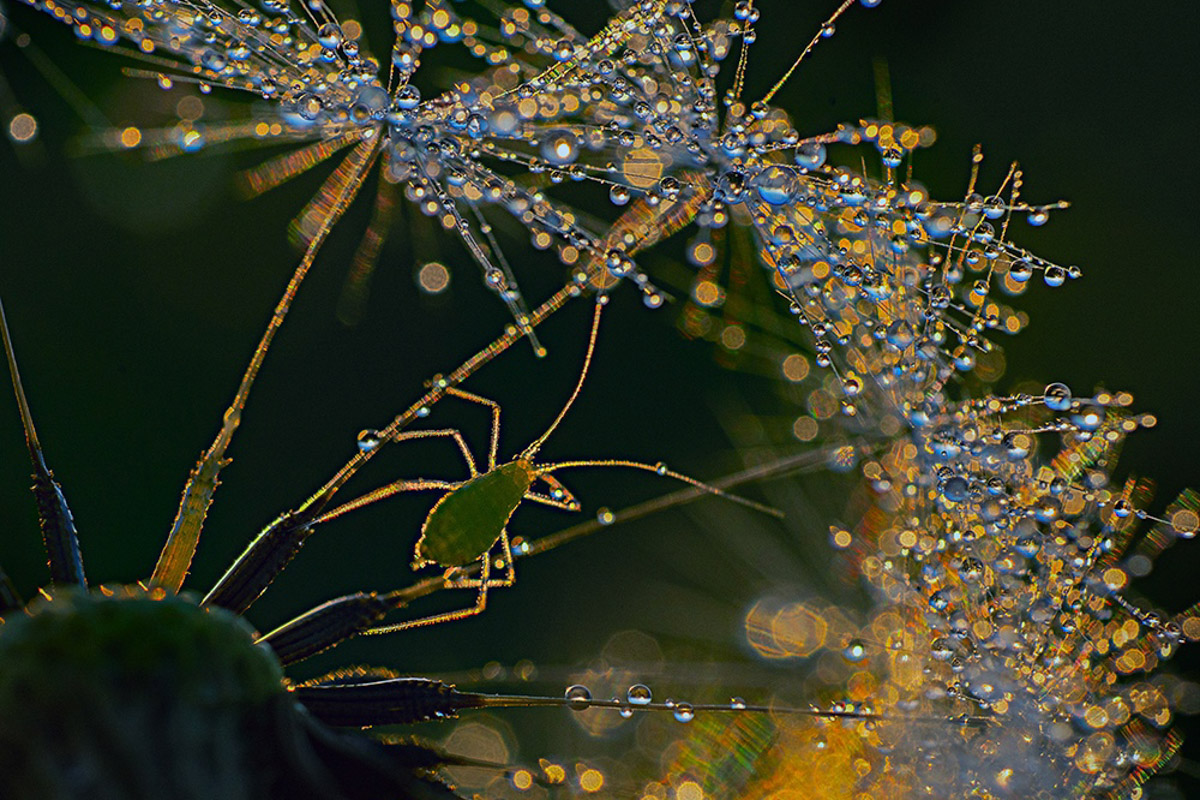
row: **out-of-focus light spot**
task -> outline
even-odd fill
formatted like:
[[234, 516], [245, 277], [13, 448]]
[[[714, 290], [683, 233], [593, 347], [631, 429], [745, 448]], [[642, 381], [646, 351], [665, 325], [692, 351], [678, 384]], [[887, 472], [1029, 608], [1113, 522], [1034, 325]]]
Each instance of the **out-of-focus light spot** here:
[[542, 759], [540, 763], [545, 781], [551, 784], [560, 784], [566, 779], [566, 772], [562, 766]]
[[676, 790], [676, 800], [704, 800], [704, 792], [700, 785], [694, 781], [685, 781], [680, 784]]
[[824, 646], [828, 631], [828, 624], [820, 611], [804, 603], [793, 602], [781, 604], [778, 599], [766, 598], [759, 601], [747, 612], [744, 623], [747, 641], [757, 654], [767, 659], [796, 658], [807, 658]]
[[32, 141], [37, 134], [38, 126], [37, 120], [30, 114], [22, 112], [12, 117], [9, 123], [8, 130], [10, 136], [15, 142], [22, 143], [26, 143]]
[[688, 258], [695, 266], [708, 266], [712, 264], [715, 259], [715, 249], [711, 243], [704, 241], [699, 241], [692, 245], [688, 252]]
[[522, 791], [530, 789], [533, 785], [533, 777], [531, 773], [524, 769], [513, 772], [512, 779], [512, 783], [515, 788]]
[[798, 417], [793, 424], [792, 429], [793, 435], [797, 440], [805, 442], [812, 441], [816, 436], [818, 432], [818, 422], [812, 417], [807, 415]]
[[598, 792], [604, 785], [604, 777], [601, 772], [593, 768], [589, 768], [582, 772], [579, 778], [580, 787], [586, 792], [591, 793]]
[[450, 283], [450, 272], [444, 265], [438, 262], [429, 262], [419, 269], [417, 279], [420, 289], [429, 294], [438, 294], [446, 290]]
[[782, 374], [788, 381], [795, 382], [801, 381], [809, 374], [810, 368], [808, 361], [802, 355], [793, 353], [787, 356], [783, 361], [781, 366]]
[[196, 149], [203, 145], [204, 139], [203, 134], [198, 130], [193, 128], [185, 131], [182, 137], [182, 147], [186, 150]]
[[720, 303], [722, 299], [722, 293], [720, 288], [715, 282], [704, 280], [696, 283], [693, 288], [693, 298], [697, 304], [706, 307], [711, 307]]
[[1106, 710], [1099, 706], [1094, 705], [1087, 708], [1084, 714], [1084, 719], [1087, 724], [1093, 728], [1102, 728], [1108, 724], [1109, 718]]
[[189, 95], [180, 99], [176, 106], [176, 112], [180, 119], [187, 121], [193, 121], [198, 119], [203, 116], [205, 109], [203, 101], [200, 98], [193, 95]]
[[357, 40], [361, 38], [363, 34], [363, 29], [360, 22], [353, 19], [343, 21], [341, 27], [344, 37], [351, 40]]
[[627, 154], [622, 165], [622, 174], [627, 184], [638, 189], [647, 189], [656, 184], [662, 177], [665, 165], [663, 156], [657, 151], [645, 147], [632, 150]]
[[1186, 538], [1192, 538], [1200, 527], [1200, 516], [1196, 512], [1189, 509], [1181, 509], [1172, 514], [1170, 522], [1173, 528], [1177, 534]]
[[737, 350], [744, 346], [746, 341], [746, 336], [743, 328], [738, 325], [731, 324], [726, 326], [723, 330], [720, 337], [722, 346], [730, 350]]
[[[443, 744], [447, 752], [470, 759], [498, 763], [507, 763], [511, 757], [512, 753], [502, 734], [485, 724], [473, 722], [458, 725]], [[485, 768], [462, 766], [447, 768], [446, 772], [455, 783], [465, 787], [483, 787], [495, 777], [493, 771]]]
[[142, 134], [139, 128], [130, 126], [121, 131], [120, 138], [122, 146], [129, 148], [133, 148], [139, 145], [142, 140]]
[[852, 542], [852, 536], [849, 531], [839, 528], [831, 527], [830, 533], [833, 546], [839, 549], [844, 549], [850, 546]]

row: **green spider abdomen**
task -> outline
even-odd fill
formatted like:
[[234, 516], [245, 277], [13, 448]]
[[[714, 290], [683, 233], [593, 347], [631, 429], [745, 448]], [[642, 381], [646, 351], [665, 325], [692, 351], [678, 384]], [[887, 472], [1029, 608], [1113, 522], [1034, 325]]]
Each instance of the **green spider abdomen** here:
[[477, 561], [495, 544], [509, 520], [531, 486], [534, 475], [531, 463], [520, 458], [471, 479], [442, 497], [431, 510], [423, 526], [421, 537], [416, 546], [417, 562], [430, 562], [446, 567], [464, 566]]

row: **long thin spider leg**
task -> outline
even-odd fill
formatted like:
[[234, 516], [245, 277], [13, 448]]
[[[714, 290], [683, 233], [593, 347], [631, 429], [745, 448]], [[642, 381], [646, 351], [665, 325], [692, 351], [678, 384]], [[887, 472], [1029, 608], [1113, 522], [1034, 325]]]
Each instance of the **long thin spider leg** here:
[[584, 361], [577, 383], [568, 399], [559, 413], [544, 433], [540, 436], [523, 451], [522, 457], [531, 461], [544, 443], [565, 417], [580, 393], [589, 370], [596, 343], [602, 312], [607, 300], [604, 296], [599, 296], [597, 300]]
[[[388, 613], [402, 606], [389, 597], [375, 593], [356, 593], [329, 601], [299, 616], [261, 637], [259, 641], [270, 645], [283, 665], [294, 663], [324, 651], [354, 636], [364, 633], [382, 633], [422, 624], [435, 624], [435, 621], [424, 622], [400, 623], [400, 627], [375, 625]], [[484, 595], [487, 589], [512, 586], [515, 582], [514, 557], [506, 530], [500, 536], [506, 575], [499, 579], [476, 577], [453, 580], [442, 577], [444, 588], [478, 588]], [[414, 481], [411, 490], [434, 487], [416, 485]], [[466, 616], [479, 612], [468, 609]]]
[[79, 545], [77, 531], [63, 492], [46, 463], [21, 380], [2, 302], [0, 302], [0, 332], [21, 417], [28, 449], [34, 471], [32, 488], [36, 501], [44, 545], [47, 553], [52, 583], [87, 587]]
[[233, 400], [225, 413], [222, 426], [215, 440], [192, 471], [184, 488], [179, 509], [159, 559], [149, 580], [150, 586], [163, 588], [173, 593], [181, 588], [195, 553], [204, 521], [219, 481], [219, 472], [229, 462], [225, 454], [239, 423], [251, 388], [275, 335], [284, 321], [296, 294], [325, 239], [336, 221], [354, 198], [378, 152], [380, 137], [357, 146], [345, 159], [354, 164], [351, 174], [335, 197], [323, 224], [313, 237], [300, 263], [295, 270], [247, 367]]
[[347, 502], [323, 514], [313, 521], [313, 525], [328, 521], [350, 512], [403, 492], [436, 489], [441, 489], [450, 491], [462, 485], [461, 483], [433, 480], [417, 479], [415, 480], [399, 480], [367, 493], [353, 500]]
[[494, 401], [460, 389], [456, 387], [448, 387], [445, 394], [457, 397], [464, 400], [481, 404], [490, 408], [492, 413], [492, 422], [488, 455], [488, 471], [495, 469], [499, 442], [501, 411], [500, 405]]
[[576, 512], [580, 510], [582, 506], [578, 500], [564, 485], [551, 475], [544, 474], [537, 476], [551, 488], [551, 493], [547, 495], [532, 491], [527, 491], [524, 497], [535, 502], [568, 511]]
[[240, 614], [245, 612], [266, 590], [278, 575], [295, 557], [313, 532], [316, 525], [400, 492], [433, 489], [453, 489], [459, 484], [442, 481], [418, 480], [402, 481], [390, 484], [340, 506], [325, 514], [299, 522], [296, 518], [296, 512], [290, 512], [278, 518], [258, 535], [235, 561], [201, 602], [206, 605], [220, 606]]
[[[516, 581], [514, 562], [510, 541], [506, 529], [501, 529], [499, 540], [503, 555], [502, 563], [505, 573], [503, 578], [464, 577], [447, 580], [447, 587], [452, 588], [479, 588], [485, 585], [487, 588], [510, 587], [514, 585]], [[490, 550], [484, 556], [490, 558]]]
[[730, 494], [714, 486], [666, 468], [664, 464], [651, 464], [621, 459], [604, 459], [561, 462], [537, 467], [537, 474], [541, 476], [561, 469], [587, 467], [627, 467], [652, 472], [661, 476], [676, 479], [715, 495], [779, 518], [783, 518], [783, 513], [779, 510], [736, 495]]
[[[455, 611], [446, 612], [403, 622], [369, 628], [361, 632], [370, 635], [386, 634], [416, 627], [423, 627], [453, 621], [482, 613], [486, 608], [487, 593], [489, 588], [495, 585], [512, 585], [504, 582], [494, 583], [491, 578], [491, 552], [484, 554], [478, 561], [479, 576], [468, 585], [459, 586], [445, 574], [439, 579], [444, 588], [466, 588], [477, 587], [479, 591], [476, 602], [473, 606]], [[511, 552], [508, 561], [508, 569], [512, 570]], [[451, 572], [458, 568], [451, 568], [447, 573]]]
[[393, 443], [424, 438], [443, 437], [448, 437], [453, 439], [464, 458], [469, 470], [470, 477], [475, 477], [479, 474], [472, 454], [460, 431], [456, 429], [431, 429], [406, 432], [397, 434], [390, 437], [389, 441]]

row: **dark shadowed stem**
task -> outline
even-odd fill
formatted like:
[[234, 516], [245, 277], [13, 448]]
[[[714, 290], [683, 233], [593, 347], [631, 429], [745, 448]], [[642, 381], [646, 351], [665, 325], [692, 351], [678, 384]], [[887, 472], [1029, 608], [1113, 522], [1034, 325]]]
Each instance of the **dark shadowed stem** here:
[[32, 490], [36, 501], [44, 545], [47, 552], [52, 583], [87, 587], [80, 550], [77, 531], [63, 492], [46, 463], [21, 380], [2, 302], [0, 302], [0, 331], [19, 408], [30, 458], [34, 469]]

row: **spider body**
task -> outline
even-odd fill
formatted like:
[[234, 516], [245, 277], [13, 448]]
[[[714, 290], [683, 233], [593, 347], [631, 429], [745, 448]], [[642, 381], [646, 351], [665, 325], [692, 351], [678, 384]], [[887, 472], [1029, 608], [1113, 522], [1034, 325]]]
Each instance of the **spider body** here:
[[518, 458], [468, 480], [443, 496], [431, 509], [422, 527], [421, 536], [416, 545], [414, 567], [432, 563], [447, 567], [461, 567], [478, 560], [481, 554], [489, 551], [504, 534], [504, 528], [525, 497], [537, 474], [532, 462], [523, 458]]

